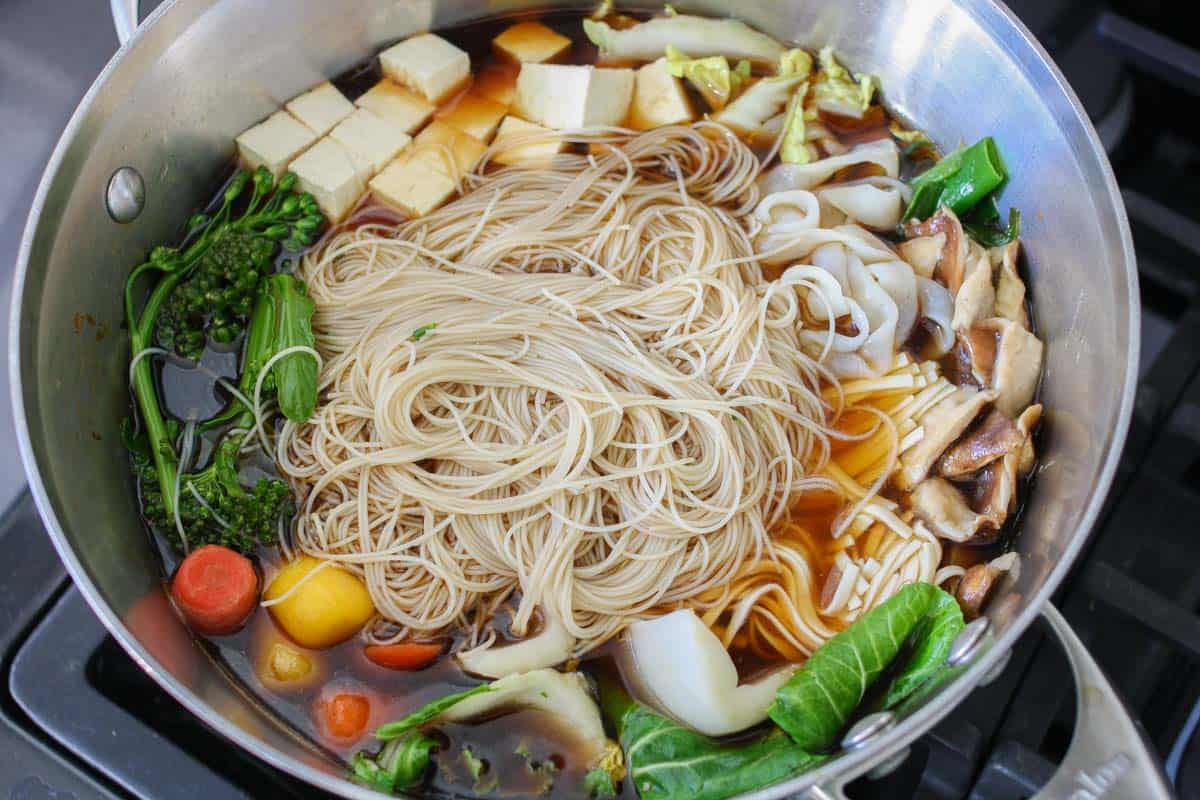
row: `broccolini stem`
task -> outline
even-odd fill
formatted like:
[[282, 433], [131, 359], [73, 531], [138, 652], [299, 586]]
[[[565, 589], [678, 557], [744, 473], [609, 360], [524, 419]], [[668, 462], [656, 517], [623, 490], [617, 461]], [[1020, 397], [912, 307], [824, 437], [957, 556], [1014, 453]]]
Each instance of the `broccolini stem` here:
[[[149, 359], [142, 358], [134, 365], [133, 389], [146, 431], [156, 468], [165, 509], [169, 517], [174, 515], [174, 487], [177, 467], [174, 450], [162, 415]], [[147, 300], [140, 319], [134, 321], [130, 299], [130, 290], [139, 271], [135, 270], [127, 284], [127, 312], [133, 357], [149, 346], [154, 321], [165, 300], [187, 273], [181, 269], [167, 275], [158, 283]]]

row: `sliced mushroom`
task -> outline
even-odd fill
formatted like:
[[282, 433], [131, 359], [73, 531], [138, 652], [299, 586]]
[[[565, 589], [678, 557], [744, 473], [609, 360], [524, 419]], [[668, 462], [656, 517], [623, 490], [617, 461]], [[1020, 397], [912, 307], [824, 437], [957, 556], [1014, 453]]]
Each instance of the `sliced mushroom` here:
[[977, 252], [973, 248], [967, 260], [962, 283], [958, 291], [954, 294], [954, 313], [952, 326], [957, 332], [968, 329], [979, 320], [992, 316], [995, 302], [995, 290], [993, 286], [992, 265], [985, 252], [981, 250]]
[[1007, 553], [986, 563], [975, 565], [966, 570], [955, 590], [955, 596], [965, 616], [969, 620], [978, 617], [1004, 574], [1008, 573], [1015, 577], [1018, 571], [1019, 560], [1016, 553]]
[[[993, 389], [997, 393], [996, 407], [1010, 418], [1014, 418], [1031, 402], [1040, 375], [1044, 348], [1041, 341], [1018, 323], [997, 317], [979, 321], [966, 330], [959, 333], [960, 361], [964, 354], [970, 361], [973, 383]], [[956, 364], [955, 374], [951, 376], [958, 383], [964, 383], [961, 364]]]
[[1018, 428], [1024, 436], [1024, 440], [1019, 457], [1017, 469], [1018, 475], [1023, 477], [1031, 471], [1035, 463], [1036, 456], [1033, 444], [1032, 432], [1040, 420], [1043, 409], [1041, 403], [1027, 407], [1018, 418], [1016, 423]]
[[1028, 330], [1017, 323], [1007, 320], [995, 321], [999, 334], [991, 384], [997, 395], [996, 407], [1008, 416], [1016, 418], [1031, 402], [1040, 376], [1044, 349], [1042, 342]]
[[992, 248], [989, 252], [996, 274], [995, 305], [994, 315], [1013, 321], [1025, 329], [1029, 329], [1029, 321], [1025, 303], [1026, 288], [1017, 270], [1017, 262], [1019, 254], [1019, 242], [1015, 240], [1008, 244], [997, 248]]
[[948, 288], [952, 295], [956, 295], [964, 280], [967, 257], [968, 243], [960, 222], [955, 214], [947, 208], [943, 207], [936, 214], [921, 222], [909, 221], [905, 226], [905, 234], [908, 239], [942, 234], [946, 237], [932, 277]]
[[901, 455], [900, 466], [895, 479], [897, 487], [902, 490], [911, 490], [924, 479], [932, 465], [941, 455], [967, 428], [983, 408], [994, 400], [995, 394], [990, 391], [982, 391], [967, 387], [960, 387], [923, 414], [919, 420], [923, 431], [920, 440]]
[[983, 420], [971, 428], [949, 449], [943, 454], [939, 462], [939, 472], [948, 479], [965, 478], [1007, 454], [1022, 448], [1027, 437], [1013, 421], [998, 410], [993, 409]]
[[1018, 481], [1017, 468], [1020, 457], [1019, 451], [1013, 451], [1004, 457], [989, 464], [980, 471], [971, 487], [972, 488], [970, 505], [989, 523], [993, 532], [1002, 526], [1016, 502]]
[[978, 536], [991, 534], [996, 529], [988, 518], [972, 510], [961, 490], [954, 484], [940, 477], [930, 477], [920, 483], [911, 493], [910, 500], [915, 514], [937, 537], [955, 542], [965, 542], [973, 540]]
[[915, 272], [925, 278], [932, 278], [936, 267], [946, 243], [948, 234], [942, 233], [909, 239], [899, 244], [897, 249], [902, 259], [914, 268]]
[[972, 379], [978, 386], [987, 386], [991, 384], [998, 343], [998, 331], [995, 326], [985, 323], [974, 325], [958, 334], [966, 357], [969, 363], [969, 368]]

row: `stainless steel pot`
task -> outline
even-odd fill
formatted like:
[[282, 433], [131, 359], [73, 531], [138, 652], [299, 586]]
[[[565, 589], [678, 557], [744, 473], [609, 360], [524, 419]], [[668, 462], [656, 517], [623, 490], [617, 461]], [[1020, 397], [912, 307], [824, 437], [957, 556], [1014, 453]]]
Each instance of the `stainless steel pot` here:
[[[20, 251], [12, 308], [11, 375], [21, 449], [34, 495], [56, 546], [84, 596], [117, 640], [160, 684], [213, 729], [285, 771], [347, 798], [374, 794], [343, 779], [343, 768], [274, 718], [191, 644], [161, 598], [160, 570], [139, 521], [117, 424], [128, 411], [127, 342], [121, 331], [120, 287], [127, 272], [152, 245], [168, 237], [212, 188], [212, 178], [231, 155], [233, 135], [277, 109], [282, 101], [409, 33], [521, 9], [590, 5], [590, 0], [362, 0], [351, 5], [315, 0], [180, 0], [165, 4], [133, 33], [137, 0], [114, 0], [125, 42], [80, 104], [51, 158], [36, 198]], [[1161, 771], [1102, 676], [1048, 600], [1087, 537], [1110, 482], [1126, 432], [1133, 400], [1139, 335], [1136, 271], [1129, 230], [1115, 182], [1095, 132], [1062, 76], [1020, 22], [993, 0], [875, 0], [763, 2], [739, 2], [735, 13], [767, 32], [811, 46], [833, 43], [849, 65], [881, 76], [887, 102], [946, 146], [995, 135], [1016, 176], [1005, 200], [1021, 208], [1036, 320], [1047, 345], [1043, 400], [1048, 410], [1040, 474], [1027, 506], [1018, 543], [1023, 569], [993, 602], [987, 623], [973, 625], [955, 646], [966, 668], [957, 679], [905, 715], [881, 717], [838, 758], [811, 773], [754, 796], [838, 797], [847, 779], [890, 763], [1002, 662], [1017, 636], [1043, 613], [1061, 636], [1076, 666], [1081, 721], [1068, 759], [1043, 797], [1097, 797], [1105, 787], [1116, 797], [1169, 797]], [[723, 16], [729, 8], [716, 0], [676, 0], [679, 8]], [[105, 213], [107, 190], [119, 219], [135, 219], [121, 225]], [[138, 175], [143, 179], [145, 208], [138, 211]]]

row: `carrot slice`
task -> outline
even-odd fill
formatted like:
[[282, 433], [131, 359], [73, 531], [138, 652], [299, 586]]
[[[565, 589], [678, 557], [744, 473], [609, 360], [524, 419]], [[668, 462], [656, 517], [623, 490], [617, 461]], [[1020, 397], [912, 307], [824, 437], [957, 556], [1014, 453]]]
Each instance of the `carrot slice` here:
[[323, 698], [318, 700], [319, 711], [323, 716], [325, 730], [336, 740], [354, 741], [361, 737], [366, 729], [370, 718], [371, 708], [370, 700], [362, 694], [346, 692], [335, 695], [327, 700]]
[[250, 559], [228, 548], [217, 545], [206, 545], [194, 551], [185, 558], [172, 579], [171, 590], [172, 597], [190, 626], [198, 632], [209, 635], [220, 635], [232, 633], [241, 627], [254, 609], [258, 598], [258, 576]]
[[416, 670], [428, 665], [442, 653], [443, 645], [439, 643], [404, 642], [390, 645], [368, 645], [363, 650], [368, 660], [382, 667], [398, 670]]

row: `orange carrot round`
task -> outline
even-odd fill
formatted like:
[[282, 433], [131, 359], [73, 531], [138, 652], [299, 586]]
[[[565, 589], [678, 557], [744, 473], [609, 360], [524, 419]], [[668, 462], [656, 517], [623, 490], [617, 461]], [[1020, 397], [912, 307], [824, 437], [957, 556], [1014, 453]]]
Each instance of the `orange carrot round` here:
[[258, 599], [258, 576], [250, 560], [237, 552], [219, 545], [206, 545], [194, 551], [185, 558], [172, 579], [171, 594], [188, 623], [195, 630], [206, 635], [220, 635], [232, 633], [241, 627], [253, 611]]
[[382, 667], [397, 670], [414, 670], [422, 668], [436, 659], [444, 651], [441, 643], [403, 642], [389, 645], [369, 645], [364, 648], [364, 653], [368, 660]]
[[318, 709], [322, 716], [325, 730], [335, 740], [350, 742], [357, 740], [365, 733], [371, 714], [371, 704], [369, 698], [362, 694], [350, 692], [340, 692], [329, 698], [318, 699]]

